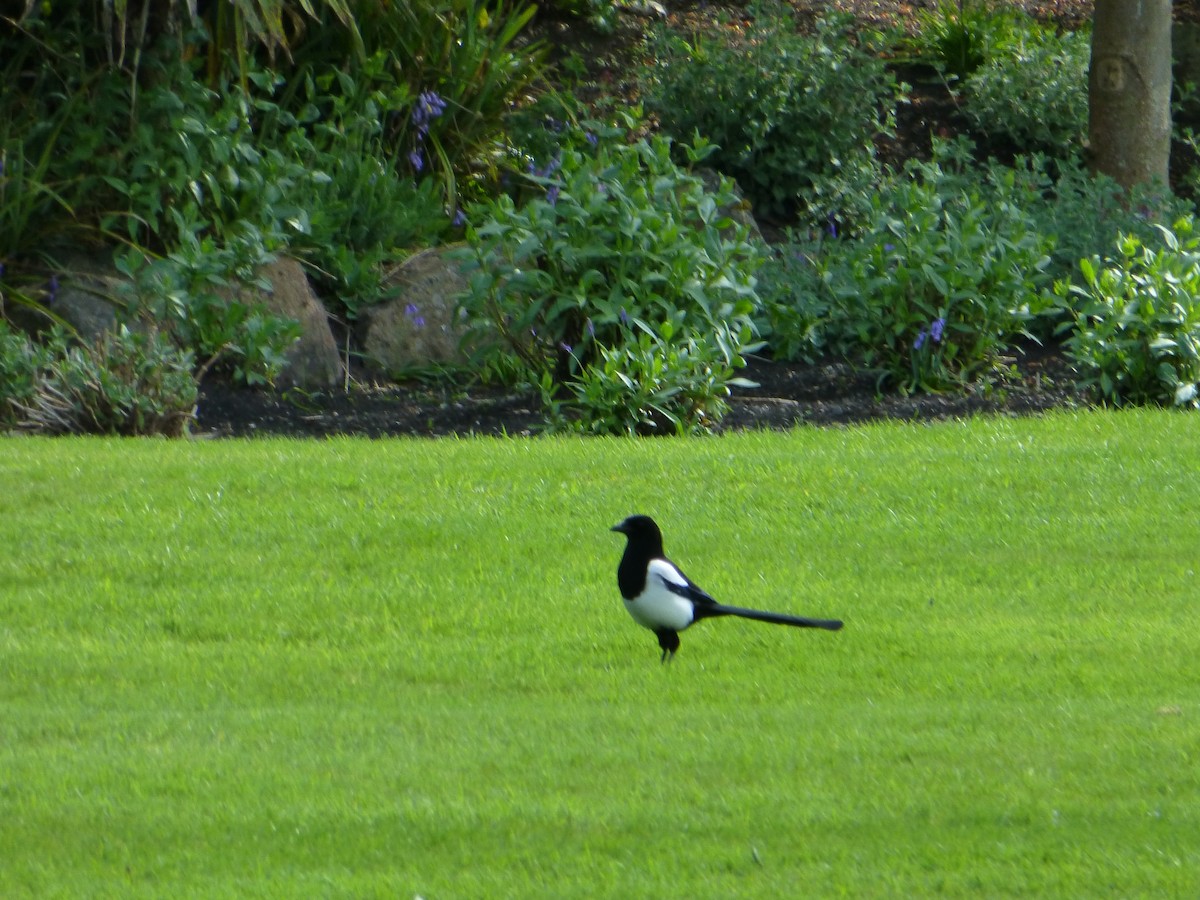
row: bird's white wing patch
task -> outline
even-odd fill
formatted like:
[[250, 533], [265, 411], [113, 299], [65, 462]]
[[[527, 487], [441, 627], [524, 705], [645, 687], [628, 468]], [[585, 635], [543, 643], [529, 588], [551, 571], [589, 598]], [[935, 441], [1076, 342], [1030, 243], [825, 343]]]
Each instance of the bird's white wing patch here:
[[689, 583], [685, 576], [672, 564], [666, 560], [660, 559], [654, 559], [649, 563], [648, 572], [649, 576], [648, 581], [657, 578], [669, 583], [685, 587]]
[[690, 601], [669, 589], [666, 584], [687, 585], [687, 579], [671, 564], [665, 560], [655, 559], [650, 562], [645, 587], [639, 596], [626, 602], [627, 610], [643, 626], [651, 629], [666, 628], [679, 631], [688, 627], [694, 619], [693, 605]]

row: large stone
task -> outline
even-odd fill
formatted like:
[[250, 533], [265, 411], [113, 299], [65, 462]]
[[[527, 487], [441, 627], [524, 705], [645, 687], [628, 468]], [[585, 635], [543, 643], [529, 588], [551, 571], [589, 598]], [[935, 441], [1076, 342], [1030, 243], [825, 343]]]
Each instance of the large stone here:
[[[126, 277], [119, 273], [107, 254], [76, 252], [60, 256], [60, 268], [48, 285], [48, 293], [42, 302], [46, 309], [73, 328], [85, 342], [93, 342], [105, 333], [115, 331], [119, 322], [128, 322], [129, 316], [125, 313]], [[30, 322], [34, 327], [43, 323]]]
[[242, 302], [260, 302], [270, 313], [296, 320], [300, 328], [300, 338], [285, 352], [286, 363], [277, 381], [279, 387], [316, 391], [335, 387], [342, 383], [344, 375], [343, 363], [324, 308], [312, 290], [302, 265], [294, 259], [284, 257], [264, 267], [261, 273], [271, 284], [270, 292], [252, 293], [250, 288], [242, 288]]
[[366, 365], [373, 371], [387, 377], [394, 377], [406, 371], [433, 365], [457, 365], [466, 362], [461, 346], [466, 324], [458, 309], [458, 299], [467, 287], [467, 280], [452, 248], [437, 248], [422, 251], [409, 258], [391, 274], [385, 287], [394, 297], [386, 303], [367, 308], [361, 316], [360, 335]]

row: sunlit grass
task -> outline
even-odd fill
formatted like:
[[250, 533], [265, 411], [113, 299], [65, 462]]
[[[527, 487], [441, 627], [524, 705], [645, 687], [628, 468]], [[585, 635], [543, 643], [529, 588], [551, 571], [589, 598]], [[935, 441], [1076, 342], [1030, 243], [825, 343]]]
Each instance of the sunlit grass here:
[[[7, 440], [0, 444], [0, 531], [9, 550], [0, 568], [0, 896], [537, 896], [1195, 896], [1200, 883], [1200, 692], [1195, 563], [1200, 464], [1193, 417], [1142, 412], [738, 436], [692, 441], [482, 441], [175, 442]], [[665, 530], [668, 553], [719, 600], [846, 620], [837, 635], [721, 620], [688, 630], [674, 665], [659, 666], [657, 642], [621, 609], [614, 576], [623, 541], [606, 529], [631, 511], [653, 513]]]

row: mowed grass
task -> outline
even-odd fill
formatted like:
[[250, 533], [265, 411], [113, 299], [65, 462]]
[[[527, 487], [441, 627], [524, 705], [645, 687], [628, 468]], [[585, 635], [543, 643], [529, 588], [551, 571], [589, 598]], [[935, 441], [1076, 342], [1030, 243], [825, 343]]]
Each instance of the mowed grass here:
[[[0, 896], [707, 897], [1196, 896], [1200, 890], [1200, 631], [1197, 627], [1200, 423], [1186, 414], [1095, 414], [736, 436], [702, 440], [465, 440], [186, 442], [6, 439], [0, 448], [0, 790]], [[624, 613], [614, 582], [623, 539], [607, 528], [635, 510], [660, 520], [670, 554], [708, 591], [728, 602], [846, 620], [842, 633], [809, 632], [731, 620], [708, 621], [685, 633], [674, 665], [660, 666], [656, 641]]]

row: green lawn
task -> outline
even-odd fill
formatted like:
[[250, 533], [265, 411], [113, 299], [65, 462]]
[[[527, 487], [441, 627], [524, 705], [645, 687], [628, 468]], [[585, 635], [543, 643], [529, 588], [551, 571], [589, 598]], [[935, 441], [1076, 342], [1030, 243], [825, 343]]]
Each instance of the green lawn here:
[[[1200, 896], [1200, 633], [1197, 600], [1200, 420], [1164, 411], [742, 435], [700, 440], [193, 441], [0, 440], [0, 532], [9, 551], [0, 563], [0, 896], [574, 897]], [[674, 665], [661, 667], [656, 640], [624, 613], [614, 579], [624, 540], [607, 528], [635, 510], [658, 518], [671, 556], [721, 601], [846, 620], [836, 635], [719, 619], [687, 631]]]

